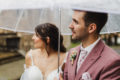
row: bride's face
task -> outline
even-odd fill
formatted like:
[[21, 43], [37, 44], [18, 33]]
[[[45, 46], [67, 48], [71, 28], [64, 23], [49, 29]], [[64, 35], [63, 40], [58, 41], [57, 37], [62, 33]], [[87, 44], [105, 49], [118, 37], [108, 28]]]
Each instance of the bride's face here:
[[42, 39], [35, 34], [34, 34], [32, 38], [34, 42], [34, 47], [37, 48], [45, 48], [45, 44]]

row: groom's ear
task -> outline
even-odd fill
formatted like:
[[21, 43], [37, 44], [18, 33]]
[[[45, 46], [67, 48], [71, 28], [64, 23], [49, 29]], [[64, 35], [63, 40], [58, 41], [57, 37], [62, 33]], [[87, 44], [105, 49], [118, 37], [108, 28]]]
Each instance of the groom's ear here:
[[93, 33], [96, 32], [97, 26], [95, 23], [93, 23], [89, 25], [88, 29], [89, 33]]
[[51, 43], [50, 42], [50, 37], [47, 37], [47, 44]]

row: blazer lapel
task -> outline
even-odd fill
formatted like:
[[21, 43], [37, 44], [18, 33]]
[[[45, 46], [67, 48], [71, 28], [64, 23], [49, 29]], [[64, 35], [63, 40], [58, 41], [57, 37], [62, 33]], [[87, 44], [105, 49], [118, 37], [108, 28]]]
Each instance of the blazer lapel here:
[[76, 76], [76, 79], [79, 80], [82, 76], [82, 74], [88, 70], [100, 57], [100, 55], [105, 45], [104, 44], [102, 41], [103, 40], [100, 40], [90, 53], [85, 60], [81, 66]]
[[79, 46], [76, 48], [71, 50], [70, 53], [71, 55], [72, 51], [76, 50], [77, 51], [77, 55], [74, 61], [73, 65], [71, 64], [70, 59], [70, 54], [69, 57], [69, 69], [71, 73], [72, 71], [73, 79], [75, 79], [76, 73], [77, 61], [79, 57], [80, 50], [80, 46]]

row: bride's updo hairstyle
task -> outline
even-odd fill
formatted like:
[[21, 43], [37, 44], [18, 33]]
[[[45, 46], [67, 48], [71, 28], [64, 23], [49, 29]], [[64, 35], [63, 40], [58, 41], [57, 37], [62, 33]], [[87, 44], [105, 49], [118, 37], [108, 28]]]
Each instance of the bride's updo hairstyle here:
[[[47, 37], [51, 38], [50, 39], [50, 44], [49, 42], [50, 49], [51, 47], [54, 51], [58, 51], [58, 45], [59, 35], [59, 31], [57, 27], [53, 24], [49, 23], [46, 23], [38, 25], [35, 29], [36, 35], [42, 39], [45, 43], [47, 45], [48, 45], [47, 42]], [[63, 37], [60, 33], [60, 52], [66, 52], [66, 49], [63, 44]]]

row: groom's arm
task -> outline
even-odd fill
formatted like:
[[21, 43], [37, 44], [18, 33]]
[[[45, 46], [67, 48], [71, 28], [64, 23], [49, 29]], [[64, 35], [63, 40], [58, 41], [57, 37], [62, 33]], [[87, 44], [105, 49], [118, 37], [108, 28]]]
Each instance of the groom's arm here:
[[109, 63], [105, 65], [105, 66], [102, 72], [101, 73], [100, 80], [120, 80], [120, 59], [119, 59], [112, 61], [109, 65]]
[[67, 62], [65, 63], [64, 74], [64, 78], [63, 76], [64, 80], [68, 80], [68, 71]]

